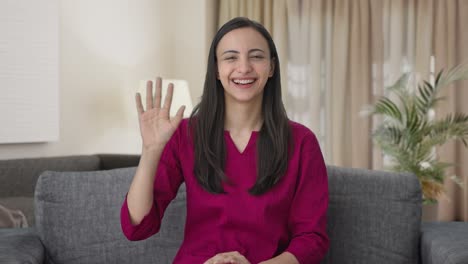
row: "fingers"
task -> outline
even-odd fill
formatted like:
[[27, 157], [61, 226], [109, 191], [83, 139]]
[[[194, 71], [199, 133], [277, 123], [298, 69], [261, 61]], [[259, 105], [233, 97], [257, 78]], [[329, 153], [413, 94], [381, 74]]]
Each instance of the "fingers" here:
[[154, 107], [158, 109], [162, 108], [161, 107], [162, 88], [162, 79], [159, 77], [157, 77], [156, 80], [156, 88], [154, 100]]
[[163, 108], [169, 113], [171, 107], [173, 95], [174, 85], [171, 83], [169, 83], [167, 91], [164, 102], [164, 104]]
[[217, 256], [204, 263], [205, 264], [241, 264], [241, 262], [236, 261], [236, 259], [232, 256]]
[[236, 252], [232, 252], [220, 253], [211, 258], [204, 262], [204, 264], [224, 264], [228, 263], [243, 264], [250, 264], [250, 262], [242, 255], [239, 252], [235, 251]]
[[153, 102], [152, 85], [152, 81], [147, 81], [146, 88], [146, 110], [152, 109], [153, 107]]
[[184, 105], [180, 107], [177, 112], [173, 120], [175, 121], [176, 126], [178, 126], [180, 122], [181, 122], [183, 118], [183, 114], [185, 110], [185, 105]]
[[141, 115], [142, 114], [144, 110], [143, 109], [143, 104], [141, 102], [141, 97], [140, 93], [137, 93], [135, 96], [135, 102], [137, 109], [138, 115]]
[[[159, 77], [157, 77], [155, 86], [156, 86], [155, 92], [153, 97], [152, 87], [154, 82], [150, 81], [147, 81], [146, 86], [146, 109], [143, 108], [141, 98], [141, 94], [137, 93], [135, 98], [136, 102], [137, 110], [139, 114], [143, 113], [146, 110], [146, 111], [150, 110], [154, 108], [158, 113], [161, 108], [162, 90], [162, 79]], [[167, 115], [167, 118], [169, 118], [170, 110], [172, 103], [174, 87], [173, 83], [169, 83], [163, 105], [162, 109], [163, 111], [163, 115]], [[185, 108], [180, 107], [176, 115], [176, 120], [183, 117], [183, 112]]]

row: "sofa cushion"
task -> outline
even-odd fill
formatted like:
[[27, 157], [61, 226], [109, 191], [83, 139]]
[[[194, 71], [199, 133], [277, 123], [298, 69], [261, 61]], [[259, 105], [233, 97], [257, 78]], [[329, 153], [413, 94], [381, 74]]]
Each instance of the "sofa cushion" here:
[[36, 224], [39, 235], [46, 248], [47, 257], [55, 263], [171, 263], [182, 241], [185, 221], [185, 187], [181, 187], [176, 198], [167, 209], [160, 232], [147, 240], [134, 242], [128, 241], [123, 235], [120, 225], [120, 209], [135, 172], [135, 168], [129, 168], [89, 172], [46, 172], [41, 175], [38, 181], [35, 194]]
[[355, 263], [365, 263], [394, 264], [405, 263], [410, 264], [418, 263], [419, 254], [418, 250], [421, 213], [421, 192], [419, 182], [413, 174], [403, 174], [328, 166], [330, 200], [328, 214], [328, 231], [330, 239], [330, 247], [325, 260], [321, 263], [334, 263], [338, 264]]
[[427, 222], [422, 224], [421, 249], [422, 263], [429, 264], [464, 264], [468, 263], [468, 222]]
[[0, 229], [0, 263], [17, 264], [23, 264], [27, 263], [32, 264], [42, 264], [44, 259], [44, 250], [40, 240], [33, 228], [8, 228], [4, 229]]

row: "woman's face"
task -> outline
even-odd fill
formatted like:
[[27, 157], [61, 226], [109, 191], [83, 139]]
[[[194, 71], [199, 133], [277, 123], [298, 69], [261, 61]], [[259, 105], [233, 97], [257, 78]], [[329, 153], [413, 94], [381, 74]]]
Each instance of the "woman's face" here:
[[226, 104], [239, 103], [255, 103], [261, 105], [263, 92], [267, 79], [272, 76], [274, 71], [274, 66], [270, 57], [270, 51], [266, 39], [258, 32], [254, 28], [247, 27], [233, 30], [223, 36], [218, 44], [216, 52], [217, 57], [218, 77], [224, 87]]

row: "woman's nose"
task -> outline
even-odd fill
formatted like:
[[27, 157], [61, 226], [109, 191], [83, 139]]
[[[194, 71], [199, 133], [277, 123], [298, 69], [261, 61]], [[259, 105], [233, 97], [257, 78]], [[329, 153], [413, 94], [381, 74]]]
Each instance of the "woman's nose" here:
[[252, 68], [251, 64], [248, 58], [240, 58], [238, 62], [238, 72], [243, 73], [251, 72]]

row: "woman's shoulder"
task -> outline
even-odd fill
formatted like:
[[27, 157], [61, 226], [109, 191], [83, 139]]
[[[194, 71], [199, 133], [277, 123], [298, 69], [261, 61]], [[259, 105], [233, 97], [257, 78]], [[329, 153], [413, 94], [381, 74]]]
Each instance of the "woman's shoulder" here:
[[183, 118], [181, 121], [180, 125], [179, 123], [179, 128], [186, 130], [189, 126], [190, 118]]
[[294, 141], [301, 141], [301, 139], [309, 137], [316, 138], [315, 133], [310, 129], [304, 125], [300, 123], [290, 120], [289, 121], [289, 125], [291, 129], [292, 135], [294, 139]]
[[186, 134], [186, 132], [190, 124], [190, 119], [188, 118], [183, 118], [176, 129], [176, 133], [179, 133]]
[[304, 150], [312, 150], [310, 151], [320, 150], [320, 144], [314, 132], [306, 126], [300, 123], [292, 121], [288, 121], [291, 129], [292, 138], [292, 142], [294, 145], [294, 149], [295, 149], [300, 152]]
[[190, 133], [189, 132], [189, 119], [187, 118], [183, 118], [185, 119], [182, 119], [175, 131], [171, 137], [170, 142], [173, 144], [185, 144], [185, 142], [189, 137]]

